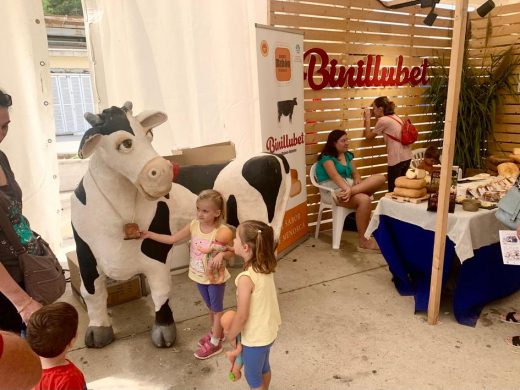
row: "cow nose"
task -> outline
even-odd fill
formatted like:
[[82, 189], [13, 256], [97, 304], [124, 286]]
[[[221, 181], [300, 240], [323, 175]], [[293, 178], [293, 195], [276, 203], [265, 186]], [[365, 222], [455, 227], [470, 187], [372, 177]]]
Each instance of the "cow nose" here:
[[168, 165], [163, 166], [165, 167], [155, 167], [151, 168], [148, 172], [148, 177], [151, 179], [157, 179], [168, 173], [172, 171], [171, 167]]
[[170, 191], [173, 175], [173, 171], [171, 163], [165, 159], [159, 156], [149, 161], [143, 168], [138, 176], [137, 182], [138, 182], [144, 191], [150, 195], [154, 195], [162, 196]]

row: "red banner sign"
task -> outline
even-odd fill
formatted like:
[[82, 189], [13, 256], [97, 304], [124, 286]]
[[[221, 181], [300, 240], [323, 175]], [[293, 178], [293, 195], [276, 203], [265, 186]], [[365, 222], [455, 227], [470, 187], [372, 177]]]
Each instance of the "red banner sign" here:
[[[314, 48], [307, 50], [304, 54], [304, 60], [310, 55], [308, 72], [304, 72], [304, 80], [307, 79], [310, 87], [314, 90], [320, 90], [326, 87], [366, 87], [401, 86], [408, 83], [414, 86], [421, 84], [424, 85], [428, 83], [427, 74], [427, 69], [429, 65], [428, 60], [424, 59], [421, 66], [407, 67], [403, 66], [403, 55], [398, 56], [396, 67], [381, 67], [381, 55], [368, 55], [366, 60], [359, 60], [356, 65], [346, 67], [342, 65], [338, 66], [337, 61], [334, 59], [329, 62], [328, 54], [321, 48]], [[319, 75], [323, 78], [315, 78], [315, 75]]]

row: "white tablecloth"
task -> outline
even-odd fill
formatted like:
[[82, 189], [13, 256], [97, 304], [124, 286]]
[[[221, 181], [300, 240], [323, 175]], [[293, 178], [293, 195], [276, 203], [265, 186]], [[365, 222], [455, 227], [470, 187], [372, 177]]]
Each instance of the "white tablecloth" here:
[[[461, 262], [474, 256], [473, 250], [490, 245], [499, 241], [499, 230], [509, 229], [498, 221], [495, 216], [496, 209], [490, 210], [481, 209], [477, 212], [470, 212], [464, 211], [460, 205], [456, 205], [455, 213], [448, 214], [447, 235], [451, 241], [455, 243], [455, 251]], [[418, 226], [426, 230], [435, 231], [435, 225], [437, 213], [426, 211], [427, 205], [427, 201], [419, 204], [405, 203], [400, 203], [385, 197], [380, 200], [376, 209], [373, 214], [365, 235], [368, 239], [379, 226], [379, 215], [385, 215]], [[408, 239], [413, 240], [413, 236]]]

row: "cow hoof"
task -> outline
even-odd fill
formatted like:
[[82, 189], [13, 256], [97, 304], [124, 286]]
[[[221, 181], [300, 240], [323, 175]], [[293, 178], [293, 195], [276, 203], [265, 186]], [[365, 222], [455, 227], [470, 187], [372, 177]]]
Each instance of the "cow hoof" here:
[[174, 322], [170, 325], [160, 325], [154, 324], [151, 333], [151, 337], [153, 342], [156, 347], [162, 348], [167, 347], [171, 347], [174, 343], [176, 339], [176, 327]]
[[90, 348], [101, 348], [111, 343], [114, 339], [114, 334], [112, 326], [108, 327], [94, 326], [89, 326], [86, 331], [85, 336], [85, 345]]

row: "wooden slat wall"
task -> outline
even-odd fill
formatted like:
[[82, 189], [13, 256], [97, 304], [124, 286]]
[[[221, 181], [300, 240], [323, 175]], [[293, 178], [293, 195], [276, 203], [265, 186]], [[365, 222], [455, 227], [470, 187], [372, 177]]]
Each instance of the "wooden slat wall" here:
[[[436, 11], [439, 15], [433, 27], [424, 26], [423, 20], [428, 11], [415, 6], [393, 11], [384, 9], [376, 0], [312, 0], [308, 1], [294, 0], [270, 0], [270, 25], [295, 29], [304, 31], [304, 50], [315, 47], [325, 49], [330, 59], [337, 59], [339, 64], [347, 66], [354, 65], [368, 54], [381, 54], [383, 66], [395, 66], [397, 57], [403, 54], [405, 66], [420, 66], [423, 58], [443, 55], [449, 58], [451, 46], [451, 32], [454, 12], [440, 9]], [[430, 108], [421, 97], [426, 88], [408, 86], [380, 88], [331, 88], [314, 91], [305, 84], [305, 103], [306, 157], [307, 171], [316, 160], [330, 131], [337, 128], [348, 130], [351, 148], [356, 156], [356, 163], [362, 175], [367, 175], [386, 172], [386, 149], [381, 136], [369, 142], [363, 138], [363, 108], [369, 106], [376, 97], [386, 95], [397, 104], [397, 114], [409, 116], [422, 135], [414, 148], [423, 147], [430, 129]], [[307, 185], [310, 226], [312, 230], [317, 217], [319, 194], [307, 178]], [[376, 195], [376, 201], [382, 196], [384, 192]], [[330, 219], [330, 213], [323, 218]]]
[[[492, 54], [498, 54], [513, 46], [513, 54], [520, 55], [520, 3], [497, 7], [485, 18], [480, 18], [476, 13], [470, 14], [471, 26], [471, 38], [469, 45], [472, 64], [476, 66], [488, 65]], [[516, 96], [504, 95], [502, 102], [498, 109], [493, 136], [489, 141], [488, 148], [489, 152], [494, 154], [511, 153], [513, 148], [520, 147], [520, 85], [518, 85], [518, 74], [520, 74], [520, 67], [517, 67], [516, 76]]]

